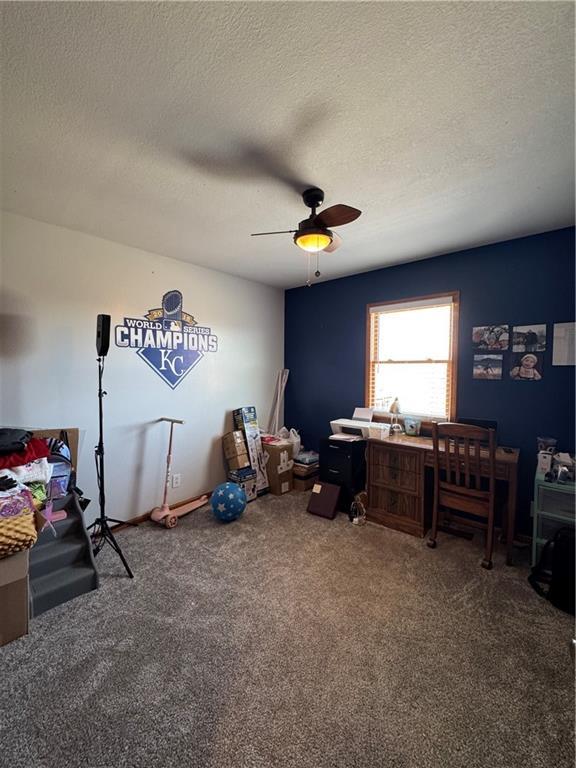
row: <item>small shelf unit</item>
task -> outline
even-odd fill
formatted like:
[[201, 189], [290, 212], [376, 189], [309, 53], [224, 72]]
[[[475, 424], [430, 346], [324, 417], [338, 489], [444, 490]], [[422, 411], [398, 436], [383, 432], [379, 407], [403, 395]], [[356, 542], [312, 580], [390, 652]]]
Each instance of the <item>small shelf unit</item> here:
[[564, 526], [576, 526], [576, 485], [572, 483], [558, 483], [545, 481], [543, 474], [537, 473], [535, 477], [534, 490], [534, 499], [532, 505], [533, 528], [532, 535], [532, 567], [538, 562], [543, 545], [554, 536], [555, 531]]

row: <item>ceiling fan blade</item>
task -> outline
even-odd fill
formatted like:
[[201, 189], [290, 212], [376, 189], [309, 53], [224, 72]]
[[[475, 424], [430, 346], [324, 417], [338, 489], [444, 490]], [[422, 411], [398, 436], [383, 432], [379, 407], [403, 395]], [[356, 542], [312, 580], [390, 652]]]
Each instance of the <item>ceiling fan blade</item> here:
[[179, 154], [187, 163], [200, 169], [204, 173], [228, 179], [245, 180], [272, 179], [283, 184], [300, 195], [310, 184], [309, 180], [297, 173], [286, 156], [286, 152], [276, 148], [271, 148], [251, 142], [237, 141], [230, 139], [231, 151], [223, 154], [206, 150], [188, 151]]
[[338, 234], [332, 232], [332, 237], [333, 237], [332, 241], [329, 246], [323, 249], [323, 252], [329, 253], [333, 252], [339, 248], [342, 243], [342, 240]]
[[353, 207], [342, 204], [337, 204], [327, 208], [316, 215], [314, 221], [321, 226], [328, 228], [339, 226], [349, 223], [355, 220], [361, 215], [361, 211]]
[[279, 231], [265, 232], [253, 233], [252, 232], [250, 236], [255, 236], [270, 235], [279, 234], [294, 233], [298, 230], [286, 230], [284, 231]]

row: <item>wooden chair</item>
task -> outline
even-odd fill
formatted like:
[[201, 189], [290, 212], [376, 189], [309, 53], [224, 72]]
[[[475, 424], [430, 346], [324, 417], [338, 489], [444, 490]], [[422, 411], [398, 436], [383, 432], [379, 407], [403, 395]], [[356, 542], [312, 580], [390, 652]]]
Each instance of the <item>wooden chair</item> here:
[[495, 461], [496, 441], [495, 430], [461, 424], [448, 422], [432, 424], [432, 431], [434, 458], [434, 498], [432, 526], [428, 546], [435, 549], [441, 508], [466, 514], [465, 525], [480, 528], [486, 531], [486, 541], [485, 556], [481, 564], [485, 569], [493, 568], [492, 557], [494, 537], [495, 481]]

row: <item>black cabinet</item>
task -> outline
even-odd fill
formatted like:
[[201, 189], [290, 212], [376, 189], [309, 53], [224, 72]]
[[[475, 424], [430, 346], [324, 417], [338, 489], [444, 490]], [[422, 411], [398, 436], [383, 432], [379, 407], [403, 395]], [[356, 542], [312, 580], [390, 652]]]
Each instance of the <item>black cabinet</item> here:
[[319, 461], [320, 469], [320, 480], [326, 482], [341, 486], [339, 505], [340, 510], [348, 513], [355, 495], [366, 488], [366, 441], [362, 440], [350, 442], [326, 439], [320, 441]]

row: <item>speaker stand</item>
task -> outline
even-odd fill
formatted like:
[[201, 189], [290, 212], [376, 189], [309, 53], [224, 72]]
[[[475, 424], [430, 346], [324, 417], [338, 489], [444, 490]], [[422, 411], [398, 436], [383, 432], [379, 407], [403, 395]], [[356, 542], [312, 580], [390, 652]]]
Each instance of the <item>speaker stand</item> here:
[[99, 494], [99, 517], [88, 527], [92, 539], [94, 556], [98, 555], [107, 542], [120, 558], [129, 578], [135, 578], [111, 529], [109, 523], [119, 523], [124, 522], [107, 517], [105, 513], [105, 490], [104, 465], [103, 418], [103, 398], [107, 394], [102, 387], [104, 367], [104, 356], [97, 357], [98, 367], [99, 429], [99, 439], [95, 451], [96, 472]]

